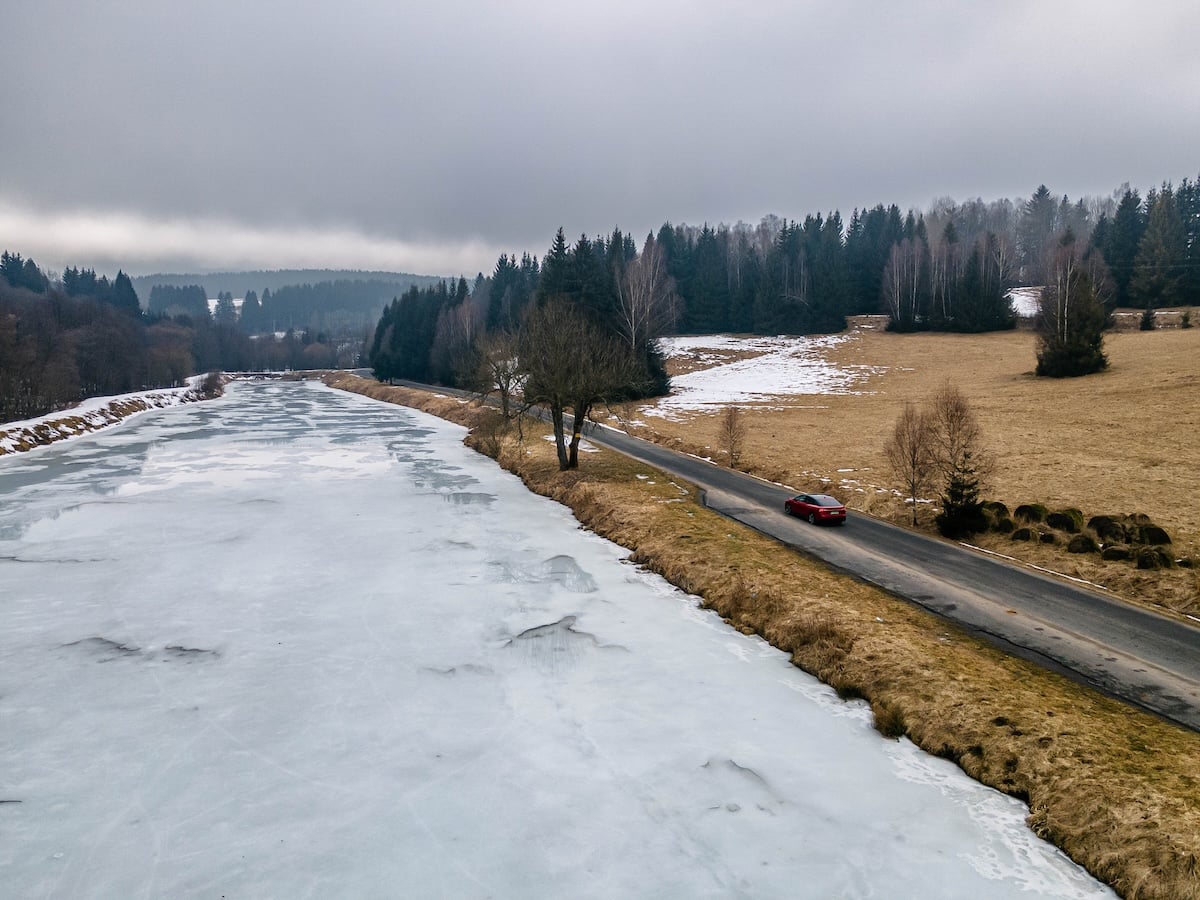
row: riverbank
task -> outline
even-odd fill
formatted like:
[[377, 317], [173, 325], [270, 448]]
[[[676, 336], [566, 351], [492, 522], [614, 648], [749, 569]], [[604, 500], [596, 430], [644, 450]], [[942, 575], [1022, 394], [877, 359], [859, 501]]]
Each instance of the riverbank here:
[[224, 386], [220, 374], [211, 374], [192, 376], [185, 387], [151, 390], [112, 397], [91, 398], [68, 410], [63, 410], [29, 420], [0, 424], [0, 456], [26, 451], [107, 428], [146, 411], [167, 408], [219, 396]]
[[878, 730], [888, 737], [906, 736], [927, 751], [955, 761], [969, 776], [1029, 803], [1029, 826], [1126, 897], [1200, 899], [1200, 736], [1106, 698], [1026, 662], [1010, 658], [897, 599], [842, 576], [702, 507], [693, 488], [619, 454], [603, 450], [586, 456], [579, 471], [560, 473], [543, 424], [526, 420], [519, 433], [498, 428], [494, 411], [456, 398], [391, 387], [338, 372], [325, 378], [330, 386], [409, 406], [472, 427], [467, 443], [499, 461], [535, 491], [567, 505], [587, 528], [630, 549], [634, 560], [701, 598], [740, 631], [757, 633], [792, 656], [793, 663], [833, 686], [846, 699], [861, 697], [872, 705]]

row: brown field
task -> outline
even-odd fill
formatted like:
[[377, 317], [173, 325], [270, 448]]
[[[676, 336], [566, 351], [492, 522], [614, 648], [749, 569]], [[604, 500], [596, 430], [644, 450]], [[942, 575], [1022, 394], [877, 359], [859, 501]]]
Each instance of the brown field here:
[[[1027, 330], [979, 335], [897, 334], [861, 328], [827, 354], [836, 364], [875, 367], [883, 370], [862, 380], [855, 395], [795, 395], [746, 409], [748, 433], [739, 468], [800, 489], [826, 488], [851, 508], [899, 521], [908, 519], [907, 505], [893, 493], [900, 486], [887, 467], [882, 448], [906, 400], [922, 401], [948, 380], [970, 399], [997, 465], [984, 495], [1013, 507], [1037, 501], [1052, 509], [1076, 506], [1087, 518], [1099, 514], [1145, 513], [1171, 534], [1176, 557], [1200, 557], [1200, 329], [1165, 328], [1149, 332], [1121, 331], [1106, 336], [1109, 370], [1079, 379], [1035, 378], [1034, 335]], [[1200, 569], [1143, 572], [1130, 563], [1102, 562], [1098, 556], [1066, 554], [1063, 549], [1013, 542], [1005, 536], [989, 534], [976, 543], [1104, 586], [1128, 598], [1200, 616]], [[693, 413], [683, 422], [642, 415], [635, 433], [718, 460], [717, 413]], [[932, 520], [933, 510], [925, 506], [924, 520]]]
[[633, 550], [633, 559], [700, 597], [736, 628], [761, 635], [847, 698], [861, 697], [872, 705], [878, 729], [886, 736], [906, 735], [928, 751], [957, 762], [970, 776], [1029, 802], [1031, 827], [1128, 898], [1200, 898], [1200, 736], [1118, 703], [1031, 664], [1004, 655], [906, 603], [782, 548], [777, 542], [719, 516], [697, 503], [694, 488], [608, 450], [586, 455], [580, 470], [560, 473], [542, 423], [525, 422], [523, 442], [512, 431], [497, 430], [496, 412], [472, 404], [339, 374], [326, 379], [333, 386], [408, 405], [474, 427], [467, 443], [495, 457], [534, 490], [568, 504], [585, 526]]

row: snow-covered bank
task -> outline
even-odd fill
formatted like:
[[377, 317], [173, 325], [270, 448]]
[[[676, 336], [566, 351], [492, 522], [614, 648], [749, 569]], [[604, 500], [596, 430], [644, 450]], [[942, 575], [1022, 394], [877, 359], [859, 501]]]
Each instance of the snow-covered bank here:
[[189, 379], [187, 386], [179, 388], [157, 389], [106, 397], [90, 398], [71, 409], [54, 412], [32, 419], [0, 424], [0, 456], [27, 450], [83, 435], [121, 422], [140, 413], [155, 409], [161, 409], [206, 399], [200, 387], [205, 375], [197, 375]]

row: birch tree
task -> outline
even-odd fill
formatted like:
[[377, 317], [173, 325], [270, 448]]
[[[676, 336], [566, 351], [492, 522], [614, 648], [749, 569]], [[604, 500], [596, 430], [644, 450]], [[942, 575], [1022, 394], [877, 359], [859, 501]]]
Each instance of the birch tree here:
[[1104, 369], [1108, 364], [1103, 349], [1103, 332], [1108, 318], [1102, 294], [1108, 282], [1100, 260], [1095, 256], [1085, 259], [1079, 252], [1072, 234], [1068, 231], [1059, 242], [1050, 269], [1051, 278], [1041, 294], [1035, 325], [1038, 337], [1036, 375], [1058, 377], [1081, 376]]
[[652, 236], [648, 236], [641, 254], [627, 264], [617, 280], [618, 299], [617, 320], [621, 334], [630, 349], [636, 351], [674, 328], [678, 314], [678, 300], [673, 279], [668, 275], [665, 255], [660, 245]]

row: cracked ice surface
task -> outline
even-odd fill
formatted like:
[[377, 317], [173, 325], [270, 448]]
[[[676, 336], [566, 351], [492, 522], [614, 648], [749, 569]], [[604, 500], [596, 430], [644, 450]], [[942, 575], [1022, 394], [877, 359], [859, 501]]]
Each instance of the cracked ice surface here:
[[461, 445], [462, 429], [418, 413], [305, 384], [233, 384], [222, 400], [150, 414], [118, 429], [0, 461], [0, 846], [0, 893], [15, 897], [242, 896], [448, 897], [643, 896], [1086, 898], [1112, 895], [1024, 827], [1025, 807], [969, 780], [950, 764], [876, 735], [862, 703], [845, 704], [761, 641], [735, 633], [692, 599], [624, 561], [625, 551], [578, 528], [572, 515]]

